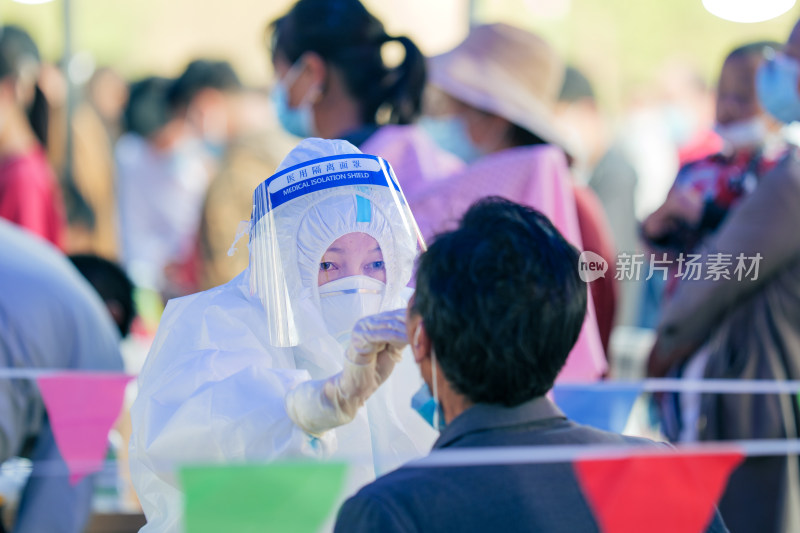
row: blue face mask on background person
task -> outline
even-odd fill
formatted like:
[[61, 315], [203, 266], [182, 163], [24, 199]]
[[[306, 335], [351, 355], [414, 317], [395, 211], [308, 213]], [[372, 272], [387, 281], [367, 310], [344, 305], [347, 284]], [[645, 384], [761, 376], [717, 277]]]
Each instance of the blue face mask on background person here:
[[787, 124], [800, 120], [800, 95], [798, 95], [798, 81], [800, 77], [800, 65], [797, 61], [782, 54], [780, 54], [772, 59], [765, 61], [757, 71], [756, 80], [756, 86], [759, 101], [763, 108], [781, 122]]
[[[299, 74], [302, 57], [290, 68], [282, 80], [278, 81], [271, 92], [271, 98], [278, 120], [283, 128], [289, 133], [298, 137], [304, 138], [316, 136], [311, 99], [308, 93], [304, 96], [298, 108], [291, 108], [289, 102], [289, 90]], [[310, 93], [315, 92], [311, 89]]]
[[441, 148], [455, 155], [468, 164], [482, 157], [483, 153], [474, 143], [470, 137], [465, 123], [462, 118], [455, 116], [432, 117], [426, 116], [419, 119], [418, 124], [434, 141]]

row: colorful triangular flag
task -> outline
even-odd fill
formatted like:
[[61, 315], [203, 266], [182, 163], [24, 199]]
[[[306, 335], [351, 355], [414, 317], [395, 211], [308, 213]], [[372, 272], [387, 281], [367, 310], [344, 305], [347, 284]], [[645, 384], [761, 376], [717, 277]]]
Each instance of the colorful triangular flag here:
[[327, 519], [332, 519], [336, 504], [340, 502], [348, 466], [338, 463], [278, 463], [262, 465], [191, 466], [181, 469], [179, 477], [185, 496], [185, 528], [188, 533], [217, 533], [223, 531], [235, 531], [239, 533], [251, 533], [268, 531], [272, 533], [316, 533]]
[[70, 483], [75, 484], [88, 474], [101, 470], [107, 453], [109, 431], [120, 414], [124, 397], [125, 388], [131, 376], [119, 373], [70, 372], [37, 377], [37, 381], [49, 418], [55, 440], [70, 472]]
[[715, 453], [696, 453], [685, 452], [638, 454], [622, 458], [576, 460], [573, 464], [579, 483], [603, 533], [630, 533], [646, 531], [650, 533], [701, 533], [707, 528], [712, 519], [716, 504], [722, 494], [732, 470], [743, 460], [743, 454], [729, 449]]
[[553, 400], [568, 418], [578, 423], [592, 426], [607, 431], [622, 433], [634, 404], [641, 391], [641, 387], [633, 385], [605, 385], [603, 389], [593, 388], [582, 389], [573, 385], [557, 386], [552, 389]]

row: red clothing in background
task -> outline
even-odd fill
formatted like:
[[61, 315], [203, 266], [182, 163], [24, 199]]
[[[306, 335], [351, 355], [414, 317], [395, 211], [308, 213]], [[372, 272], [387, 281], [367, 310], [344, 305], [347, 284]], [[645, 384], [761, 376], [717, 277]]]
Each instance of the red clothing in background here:
[[679, 165], [682, 167], [688, 163], [699, 160], [719, 152], [723, 149], [723, 143], [721, 138], [712, 130], [703, 130], [698, 132], [687, 142], [678, 149]]
[[584, 250], [593, 252], [601, 256], [608, 263], [609, 268], [605, 276], [594, 281], [589, 284], [594, 305], [600, 339], [607, 357], [611, 332], [613, 328], [616, 310], [616, 284], [615, 275], [616, 253], [611, 231], [602, 206], [593, 191], [587, 187], [574, 185], [573, 189], [579, 226]]
[[63, 202], [54, 173], [41, 147], [37, 146], [26, 154], [10, 157], [0, 162], [0, 216], [44, 238], [62, 249], [65, 229], [65, 219]]

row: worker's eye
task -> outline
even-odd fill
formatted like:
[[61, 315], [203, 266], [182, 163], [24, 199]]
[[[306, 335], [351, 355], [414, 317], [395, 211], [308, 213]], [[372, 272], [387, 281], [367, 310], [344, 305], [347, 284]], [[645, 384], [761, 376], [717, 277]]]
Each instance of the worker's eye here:
[[375, 261], [368, 264], [367, 267], [370, 270], [382, 270], [384, 267], [384, 261], [380, 260], [382, 261]]
[[320, 265], [320, 271], [327, 271], [335, 269], [335, 267], [334, 263], [330, 262], [321, 262]]

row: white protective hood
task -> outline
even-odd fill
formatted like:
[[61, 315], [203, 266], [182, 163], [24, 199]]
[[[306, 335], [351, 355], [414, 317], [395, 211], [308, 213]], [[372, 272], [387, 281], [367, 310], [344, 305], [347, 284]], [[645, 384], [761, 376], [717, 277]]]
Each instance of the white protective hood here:
[[250, 230], [250, 290], [261, 298], [267, 313], [271, 344], [278, 346], [294, 346], [328, 335], [320, 314], [319, 290], [317, 280], [321, 258], [330, 245], [341, 236], [351, 233], [365, 233], [376, 240], [382, 251], [386, 273], [386, 291], [380, 310], [389, 310], [404, 306], [401, 296], [413, 273], [414, 260], [419, 252], [418, 230], [389, 164], [381, 158], [362, 154], [348, 142], [306, 139], [281, 164], [277, 173], [256, 188]]
[[409, 350], [388, 381], [372, 396], [353, 422], [315, 439], [295, 426], [284, 412], [285, 393], [304, 380], [328, 378], [342, 369], [343, 349], [326, 331], [319, 309], [319, 292], [316, 281], [320, 258], [330, 244], [341, 235], [355, 231], [370, 234], [380, 245], [386, 265], [386, 287], [381, 309], [403, 308], [410, 292], [406, 287], [417, 251], [415, 223], [386, 161], [369, 156], [388, 178], [383, 184], [368, 183], [348, 184], [346, 179], [330, 180], [331, 185], [300, 194], [278, 205], [266, 194], [269, 184], [317, 158], [360, 156], [359, 151], [346, 142], [307, 139], [290, 153], [279, 172], [256, 190], [250, 238], [251, 265], [230, 283], [204, 292], [170, 301], [139, 379], [139, 395], [131, 410], [133, 429], [130, 448], [131, 476], [149, 523], [142, 532], [181, 532], [182, 497], [175, 476], [178, 465], [187, 463], [260, 462], [301, 457], [351, 461], [351, 492], [379, 475], [428, 452], [437, 435], [410, 407], [411, 398], [422, 382]]

